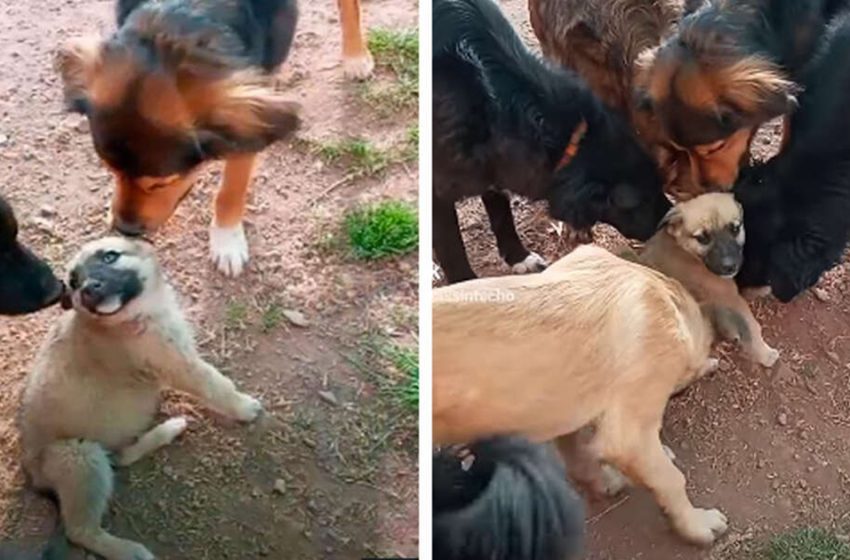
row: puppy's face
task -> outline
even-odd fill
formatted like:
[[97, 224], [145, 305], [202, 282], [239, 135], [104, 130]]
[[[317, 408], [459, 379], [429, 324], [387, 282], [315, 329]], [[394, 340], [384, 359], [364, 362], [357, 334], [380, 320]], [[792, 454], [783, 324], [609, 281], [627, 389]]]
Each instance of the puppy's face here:
[[664, 140], [672, 147], [687, 154], [690, 161], [691, 180], [709, 190], [730, 190], [734, 184], [741, 166], [745, 161], [752, 138], [759, 125], [775, 117], [789, 113], [796, 105], [794, 86], [773, 63], [755, 56], [745, 56], [728, 49], [734, 38], [726, 37], [715, 26], [711, 32], [697, 25], [685, 25], [681, 32], [660, 47], [642, 53], [637, 64], [637, 105], [640, 111], [652, 116], [660, 126]]
[[120, 38], [105, 42], [94, 40], [76, 40], [60, 51], [56, 64], [64, 84], [66, 102], [70, 108], [88, 117], [95, 150], [117, 180], [112, 206], [114, 226], [125, 235], [142, 235], [159, 227], [170, 217], [191, 186], [193, 173], [204, 162], [240, 153], [255, 153], [292, 132], [298, 125], [297, 104], [284, 100], [257, 74], [222, 74], [220, 70], [190, 59], [165, 59], [152, 47], [139, 44], [127, 44]]
[[0, 315], [20, 315], [34, 312], [58, 302], [63, 292], [64, 287], [46, 263], [18, 242], [18, 224], [10, 205], [0, 197]]
[[732, 194], [722, 193], [709, 193], [675, 205], [662, 222], [665, 231], [672, 236], [680, 247], [689, 253], [699, 258], [712, 273], [725, 278], [732, 278], [739, 272], [743, 259], [743, 251], [745, 236], [743, 222], [743, 213], [740, 205], [735, 200]]
[[143, 241], [117, 237], [108, 237], [86, 244], [72, 260], [69, 266], [68, 279], [70, 306], [82, 313], [116, 322], [133, 318], [147, 306], [161, 284], [161, 273], [151, 245]]

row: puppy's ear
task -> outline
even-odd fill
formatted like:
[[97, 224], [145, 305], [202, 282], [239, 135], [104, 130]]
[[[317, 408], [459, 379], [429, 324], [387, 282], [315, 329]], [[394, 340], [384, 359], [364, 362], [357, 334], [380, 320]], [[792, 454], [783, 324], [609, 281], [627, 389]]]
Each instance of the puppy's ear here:
[[77, 38], [67, 43], [57, 52], [54, 62], [54, 67], [62, 79], [65, 103], [69, 110], [84, 114], [88, 113], [89, 105], [88, 90], [94, 75], [95, 70], [100, 61], [102, 44], [98, 38], [88, 38]]
[[658, 228], [659, 230], [666, 229], [670, 234], [675, 236], [679, 231], [683, 224], [683, 216], [678, 206], [673, 206], [662, 219], [659, 223]]
[[300, 104], [284, 98], [277, 92], [267, 86], [248, 83], [230, 82], [219, 86], [215, 101], [209, 104], [209, 111], [199, 119], [197, 132], [200, 145], [205, 154], [210, 157], [219, 158], [231, 153], [259, 152], [274, 142], [286, 137], [297, 129], [300, 124], [299, 114]]

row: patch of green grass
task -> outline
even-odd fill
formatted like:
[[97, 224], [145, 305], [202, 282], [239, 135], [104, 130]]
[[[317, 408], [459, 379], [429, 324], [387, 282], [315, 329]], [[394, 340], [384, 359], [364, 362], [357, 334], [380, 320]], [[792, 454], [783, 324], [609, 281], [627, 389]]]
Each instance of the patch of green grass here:
[[281, 325], [284, 319], [283, 308], [278, 302], [271, 302], [262, 310], [261, 319], [261, 329], [265, 334], [275, 329]]
[[395, 30], [383, 28], [379, 28], [370, 30], [367, 41], [369, 49], [373, 53], [377, 65], [390, 68], [399, 78], [411, 78], [418, 81], [418, 68], [419, 50], [418, 33], [417, 29], [409, 30]]
[[358, 207], [348, 212], [344, 225], [349, 244], [357, 258], [372, 260], [395, 255], [405, 254], [415, 249], [418, 243], [418, 217], [415, 208], [408, 204], [397, 201], [385, 201], [377, 204]]
[[414, 411], [418, 411], [419, 399], [419, 371], [418, 352], [415, 347], [393, 346], [388, 347], [384, 350], [385, 354], [391, 361], [395, 368], [400, 374], [402, 379], [391, 388], [391, 392], [401, 405]]
[[419, 128], [417, 123], [408, 128], [405, 143], [401, 151], [401, 156], [404, 161], [413, 161], [418, 159], [419, 137]]
[[245, 326], [248, 316], [248, 306], [242, 302], [232, 301], [226, 305], [224, 322], [226, 328], [233, 329], [243, 328]]
[[326, 163], [344, 163], [354, 175], [374, 175], [384, 170], [392, 162], [389, 154], [383, 150], [375, 146], [368, 140], [360, 138], [352, 138], [318, 145], [315, 150]]
[[768, 543], [758, 560], [850, 560], [850, 545], [840, 539], [834, 534], [826, 530], [815, 528], [805, 528], [775, 537]]

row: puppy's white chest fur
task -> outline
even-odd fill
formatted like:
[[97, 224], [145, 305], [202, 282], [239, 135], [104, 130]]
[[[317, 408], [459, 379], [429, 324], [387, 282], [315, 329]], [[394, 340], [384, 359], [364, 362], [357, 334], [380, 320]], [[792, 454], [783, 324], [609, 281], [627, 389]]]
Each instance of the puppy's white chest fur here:
[[168, 372], [162, 370], [162, 364], [171, 361], [177, 366], [184, 355], [194, 353], [191, 330], [181, 315], [169, 289], [164, 305], [139, 318], [137, 322], [110, 326], [100, 324], [75, 312], [64, 315], [53, 329], [40, 353], [24, 394], [22, 425], [26, 452], [34, 451], [57, 439], [80, 438], [97, 442], [111, 450], [125, 446], [150, 427], [159, 406], [161, 389], [168, 384]]

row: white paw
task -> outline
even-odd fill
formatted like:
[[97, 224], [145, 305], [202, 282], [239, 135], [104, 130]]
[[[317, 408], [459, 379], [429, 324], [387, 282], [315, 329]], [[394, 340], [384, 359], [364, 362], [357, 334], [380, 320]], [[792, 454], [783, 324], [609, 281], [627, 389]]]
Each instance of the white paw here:
[[257, 419], [263, 410], [263, 407], [259, 400], [242, 393], [238, 393], [238, 401], [233, 411], [233, 417], [238, 420], [244, 422], [251, 422]]
[[166, 443], [171, 443], [181, 434], [185, 431], [188, 425], [188, 421], [186, 417], [182, 416], [178, 416], [169, 419], [162, 423], [163, 436]]
[[676, 455], [671, 448], [665, 445], [662, 445], [663, 450], [665, 454], [671, 461], [675, 461], [677, 457], [676, 456]]
[[702, 375], [708, 374], [717, 370], [720, 362], [718, 358], [708, 358], [705, 363], [702, 370]]
[[517, 263], [512, 266], [512, 272], [515, 274], [526, 274], [536, 272], [541, 272], [547, 268], [548, 264], [541, 256], [531, 251], [528, 256], [521, 262]]
[[780, 355], [779, 351], [766, 345], [766, 350], [762, 352], [762, 356], [758, 362], [765, 367], [771, 368], [775, 364], [778, 359]]
[[343, 57], [343, 73], [346, 78], [356, 80], [365, 80], [372, 76], [374, 68], [374, 60], [370, 52], [366, 51], [363, 55], [355, 56]]
[[717, 509], [708, 510], [704, 509], [694, 508], [689, 513], [678, 520], [674, 521], [676, 529], [683, 538], [693, 543], [705, 546], [712, 545], [715, 539], [725, 533], [728, 527], [728, 521], [725, 515]]
[[235, 277], [241, 274], [249, 258], [248, 246], [243, 227], [240, 222], [237, 226], [230, 228], [224, 228], [213, 225], [210, 230], [210, 250], [211, 258], [218, 270], [228, 276]]
[[602, 464], [602, 475], [603, 491], [605, 495], [610, 497], [618, 494], [626, 488], [632, 485], [631, 480], [614, 467], [607, 464]]
[[120, 555], [113, 560], [155, 560], [155, 556], [145, 547], [141, 544], [130, 541], [124, 541], [125, 545], [124, 549]]

